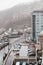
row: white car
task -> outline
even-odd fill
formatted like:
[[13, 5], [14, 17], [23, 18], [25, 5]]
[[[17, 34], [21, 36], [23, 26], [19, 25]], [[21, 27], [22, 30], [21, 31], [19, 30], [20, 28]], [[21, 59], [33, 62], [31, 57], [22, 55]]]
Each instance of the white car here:
[[26, 65], [26, 62], [23, 62], [22, 65]]
[[16, 65], [20, 65], [20, 62], [16, 62]]

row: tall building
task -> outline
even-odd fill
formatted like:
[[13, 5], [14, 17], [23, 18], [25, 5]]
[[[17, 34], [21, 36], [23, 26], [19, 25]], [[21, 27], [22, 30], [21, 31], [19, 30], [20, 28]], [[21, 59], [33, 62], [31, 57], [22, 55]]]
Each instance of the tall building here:
[[38, 41], [38, 35], [43, 29], [43, 11], [34, 11], [32, 14], [32, 33], [33, 41], [37, 41], [36, 40]]

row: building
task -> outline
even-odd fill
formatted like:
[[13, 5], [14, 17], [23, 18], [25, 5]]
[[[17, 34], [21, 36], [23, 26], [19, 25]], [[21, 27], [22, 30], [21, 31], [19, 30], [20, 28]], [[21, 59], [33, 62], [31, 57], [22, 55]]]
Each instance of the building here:
[[[27, 56], [28, 54], [28, 46], [22, 46], [20, 52], [20, 56]], [[21, 52], [22, 52], [22, 53], [21, 54]]]
[[42, 64], [40, 65], [43, 65], [43, 29], [39, 34], [39, 39], [41, 47], [42, 53]]
[[40, 46], [41, 44], [41, 48], [43, 51], [43, 31], [41, 31], [38, 36], [39, 36]]
[[14, 60], [14, 63], [19, 62], [21, 63], [26, 62], [28, 64], [36, 61], [36, 55], [34, 56], [31, 55], [30, 57], [28, 54], [29, 51], [28, 46], [24, 45], [22, 45], [19, 51], [20, 52], [16, 52]]
[[32, 40], [35, 41], [37, 40], [38, 42], [38, 35], [43, 29], [43, 11], [34, 11], [32, 14], [32, 38], [33, 36]]

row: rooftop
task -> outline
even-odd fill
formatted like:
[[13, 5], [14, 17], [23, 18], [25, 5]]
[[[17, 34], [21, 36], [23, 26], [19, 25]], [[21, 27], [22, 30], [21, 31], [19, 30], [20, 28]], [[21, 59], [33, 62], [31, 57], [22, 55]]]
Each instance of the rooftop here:
[[39, 36], [43, 36], [43, 29], [39, 34]]
[[[27, 56], [28, 54], [28, 46], [22, 46], [20, 50], [20, 56]], [[21, 52], [22, 52], [22, 53], [21, 54]]]
[[35, 12], [39, 13], [43, 13], [43, 11], [41, 10], [35, 10], [37, 11], [33, 11], [33, 13], [37, 13]]

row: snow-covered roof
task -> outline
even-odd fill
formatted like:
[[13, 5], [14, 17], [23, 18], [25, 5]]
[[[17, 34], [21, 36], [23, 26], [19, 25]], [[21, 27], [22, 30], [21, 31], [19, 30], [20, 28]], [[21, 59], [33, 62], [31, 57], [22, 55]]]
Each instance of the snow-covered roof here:
[[19, 31], [15, 30], [10, 34], [18, 34], [18, 32]]
[[20, 56], [27, 56], [28, 54], [28, 46], [22, 46], [20, 50]]
[[43, 29], [39, 34], [39, 35], [43, 35]]
[[0, 34], [2, 34], [5, 30], [6, 29], [2, 28], [0, 30]]
[[19, 29], [18, 32], [22, 32], [23, 33], [24, 32], [23, 29]]

